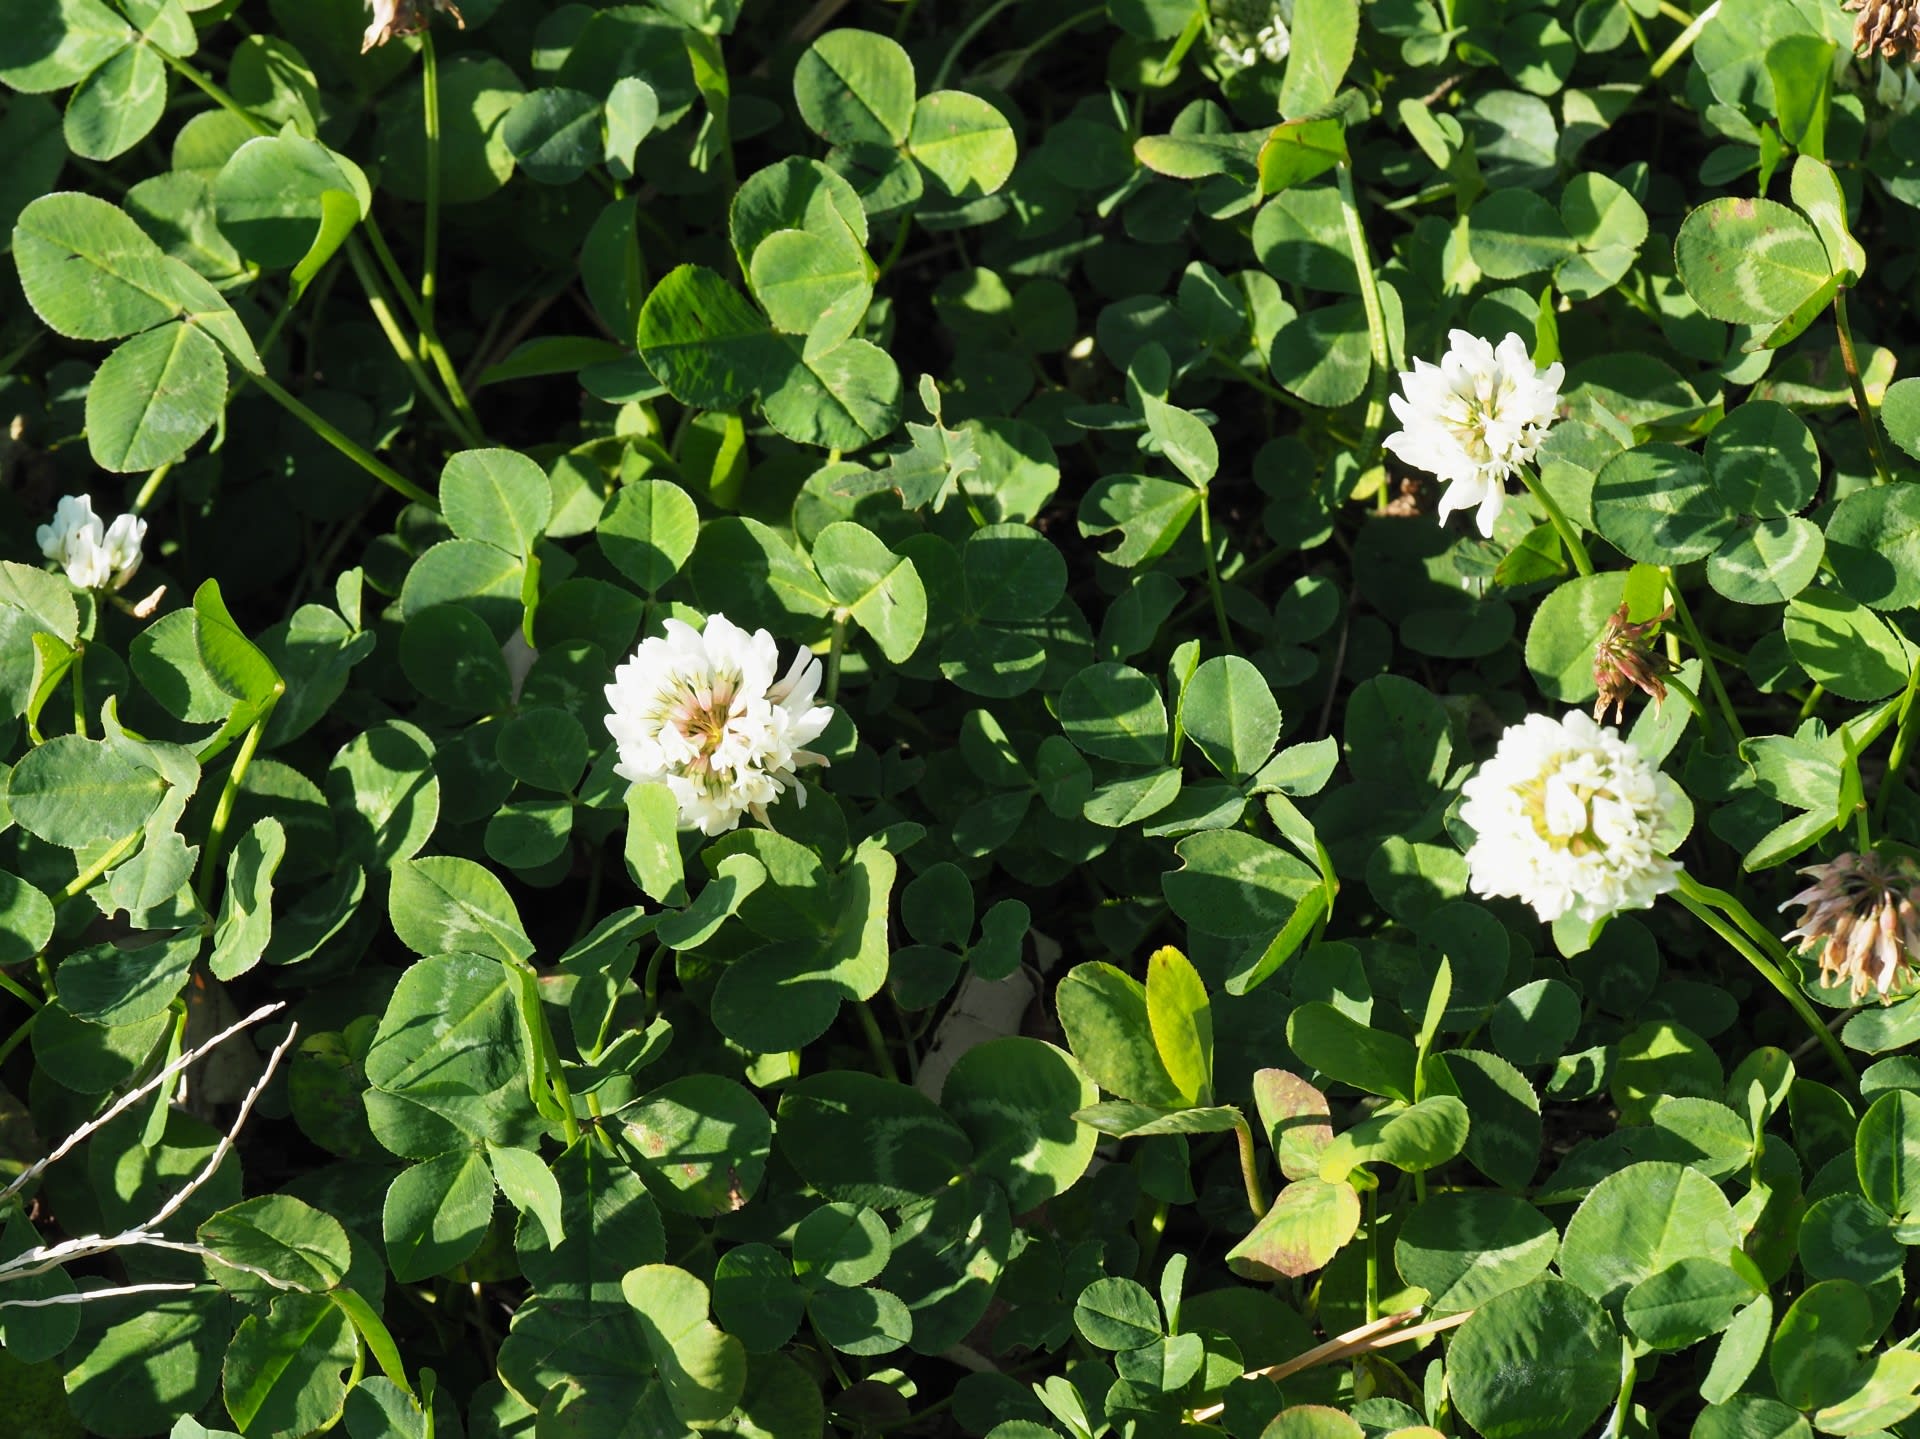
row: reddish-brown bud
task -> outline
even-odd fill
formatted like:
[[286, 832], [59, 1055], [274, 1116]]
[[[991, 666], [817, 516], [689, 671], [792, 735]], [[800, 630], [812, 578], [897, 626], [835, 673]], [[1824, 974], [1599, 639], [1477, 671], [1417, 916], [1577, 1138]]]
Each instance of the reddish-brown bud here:
[[1610, 709], [1617, 721], [1624, 716], [1624, 702], [1631, 691], [1637, 689], [1659, 703], [1667, 697], [1664, 676], [1668, 671], [1666, 658], [1653, 648], [1656, 627], [1674, 614], [1671, 607], [1646, 622], [1628, 622], [1628, 606], [1624, 601], [1609, 619], [1595, 649], [1593, 675], [1598, 694], [1594, 710], [1595, 721], [1604, 722]]

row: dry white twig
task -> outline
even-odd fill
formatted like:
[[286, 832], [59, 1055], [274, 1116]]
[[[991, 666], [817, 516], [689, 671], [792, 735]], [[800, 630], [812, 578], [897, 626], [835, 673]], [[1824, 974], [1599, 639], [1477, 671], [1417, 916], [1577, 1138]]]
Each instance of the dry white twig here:
[[197, 1242], [166, 1239], [143, 1226], [113, 1236], [91, 1235], [33, 1248], [0, 1265], [0, 1282], [33, 1277], [78, 1259], [120, 1248], [145, 1247], [188, 1253], [231, 1269], [249, 1274], [279, 1289], [306, 1292], [299, 1286], [283, 1280], [260, 1268], [227, 1258]]
[[[146, 1247], [185, 1252], [252, 1276], [282, 1291], [302, 1288], [257, 1267], [223, 1257], [201, 1243], [166, 1238], [157, 1231], [210, 1179], [225, 1159], [256, 1102], [299, 1033], [296, 1023], [270, 1054], [258, 1078], [242, 1100], [236, 1116], [204, 1165], [144, 1223], [111, 1236], [95, 1234], [32, 1247], [0, 1264], [0, 1283], [32, 1277], [73, 1261], [121, 1248]], [[27, 1170], [0, 1194], [4, 1200], [127, 1108], [237, 1032], [284, 1007], [277, 1003], [265, 1006], [180, 1057], [97, 1118], [80, 1127], [45, 1158]], [[168, 1291], [198, 1287], [189, 1283], [160, 1283], [71, 1293], [66, 1296], [27, 1300], [0, 1300], [0, 1306], [37, 1307], [133, 1293]]]
[[[4, 1201], [20, 1191], [90, 1136], [133, 1106], [139, 1099], [203, 1057], [210, 1051], [241, 1030], [284, 1008], [284, 1002], [276, 1002], [260, 1008], [172, 1062], [139, 1087], [124, 1096], [100, 1115], [79, 1127], [46, 1156], [30, 1166], [0, 1191], [0, 1201]], [[251, 1094], [243, 1107], [242, 1117], [254, 1099]]]
[[156, 1228], [172, 1216], [198, 1188], [204, 1184], [223, 1161], [255, 1103], [298, 1034], [298, 1023], [292, 1025], [281, 1042], [270, 1054], [260, 1076], [242, 1101], [234, 1120], [202, 1170], [175, 1194], [148, 1223], [147, 1228]]
[[86, 1291], [76, 1291], [66, 1294], [34, 1299], [0, 1300], [0, 1308], [40, 1308], [79, 1303], [94, 1299], [163, 1292], [191, 1291], [201, 1286], [185, 1282], [155, 1282]]

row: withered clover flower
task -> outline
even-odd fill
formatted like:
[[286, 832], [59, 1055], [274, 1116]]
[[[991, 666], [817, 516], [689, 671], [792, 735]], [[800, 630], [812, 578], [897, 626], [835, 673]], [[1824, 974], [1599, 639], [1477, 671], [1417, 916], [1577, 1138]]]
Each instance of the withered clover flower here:
[[1671, 606], [1649, 620], [1637, 623], [1628, 622], [1628, 605], [1624, 601], [1610, 617], [1595, 647], [1593, 678], [1599, 694], [1594, 708], [1594, 719], [1604, 722], [1610, 708], [1617, 723], [1623, 717], [1625, 699], [1636, 688], [1658, 703], [1664, 701], [1667, 692], [1664, 677], [1670, 668], [1665, 657], [1653, 648], [1654, 630], [1674, 613]]
[[464, 29], [464, 19], [453, 0], [370, 0], [371, 20], [363, 38], [362, 53], [393, 39], [418, 34], [426, 28], [430, 4], [432, 9], [451, 15], [457, 27]]
[[1913, 0], [1844, 0], [1843, 10], [1857, 13], [1854, 40], [1855, 51], [1865, 54], [1876, 50], [1888, 60], [1912, 60], [1920, 50], [1920, 6]]
[[1781, 905], [1781, 911], [1796, 905], [1805, 907], [1798, 927], [1783, 937], [1806, 954], [1816, 954], [1823, 979], [1830, 984], [1848, 983], [1855, 1003], [1874, 991], [1883, 1004], [1892, 1000], [1896, 986], [1909, 977], [1911, 963], [1920, 945], [1920, 867], [1906, 857], [1870, 853], [1845, 853], [1831, 861], [1799, 870], [1815, 881]]

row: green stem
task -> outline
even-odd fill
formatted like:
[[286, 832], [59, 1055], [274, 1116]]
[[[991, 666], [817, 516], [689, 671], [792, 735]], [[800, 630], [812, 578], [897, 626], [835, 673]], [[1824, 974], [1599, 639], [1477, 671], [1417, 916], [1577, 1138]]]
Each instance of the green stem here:
[[318, 436], [370, 474], [407, 499], [437, 511], [440, 505], [433, 495], [383, 463], [267, 376], [262, 374], [249, 374], [247, 378], [302, 421]]
[[1712, 721], [1705, 710], [1697, 694], [1688, 685], [1671, 674], [1661, 677], [1667, 688], [1679, 694], [1700, 722], [1703, 729], [1711, 731]]
[[[1675, 895], [1679, 902], [1712, 930], [1788, 1001], [1849, 1083], [1857, 1086], [1857, 1075], [1850, 1057], [1789, 976], [1740, 931], [1744, 929], [1753, 934], [1764, 933], [1742, 904], [1727, 893], [1702, 886], [1682, 870]], [[1731, 925], [1723, 915], [1735, 919]]]
[[1792, 970], [1792, 960], [1773, 934], [1755, 918], [1745, 904], [1730, 892], [1688, 878], [1688, 883], [1697, 896], [1723, 913], [1785, 974]]
[[659, 1016], [658, 994], [659, 978], [670, 950], [665, 944], [658, 944], [650, 957], [644, 974], [643, 987], [644, 1013], [649, 1021]]
[[1310, 408], [1293, 396], [1250, 371], [1236, 360], [1217, 349], [1209, 350], [1209, 359], [1227, 370], [1243, 383], [1260, 393], [1303, 414], [1308, 413]]
[[441, 181], [440, 167], [441, 121], [437, 57], [430, 31], [423, 31], [421, 38], [424, 131], [425, 207], [422, 272], [420, 284], [420, 320], [423, 340], [433, 329]]
[[1391, 362], [1385, 318], [1355, 193], [1350, 164], [1340, 163], [1335, 168], [1348, 242], [1354, 262], [1369, 334], [1372, 369], [1369, 385], [1362, 451], [1370, 456], [1384, 426]]
[[821, 1334], [815, 1321], [809, 1316], [808, 1324], [818, 1351], [839, 1384], [842, 1391], [852, 1388], [853, 1382], [839, 1358], [837, 1353]]
[[843, 609], [835, 609], [830, 644], [825, 670], [824, 685], [824, 699], [830, 704], [837, 698], [848, 619], [848, 612]]
[[1264, 1218], [1269, 1208], [1269, 1203], [1259, 1174], [1258, 1157], [1251, 1128], [1244, 1116], [1236, 1115], [1235, 1132], [1238, 1145], [1240, 1168], [1247, 1199], [1256, 1224]]
[[1899, 786], [1901, 773], [1905, 765], [1912, 735], [1912, 720], [1920, 708], [1915, 705], [1916, 692], [1920, 689], [1920, 668], [1916, 668], [1910, 679], [1901, 703], [1894, 740], [1889, 755], [1887, 767], [1876, 794], [1872, 815], [1874, 828], [1883, 828], [1885, 814], [1893, 794]]
[[1674, 576], [1672, 567], [1665, 569], [1667, 595], [1674, 607], [1675, 615], [1691, 647], [1700, 659], [1706, 680], [1733, 740], [1737, 744], [1744, 739], [1745, 735], [1711, 652], [1695, 623], [1689, 607]]
[[1216, 620], [1226, 653], [1233, 653], [1235, 644], [1229, 623], [1214, 549], [1210, 509], [1210, 493], [1203, 490], [1200, 511], [1201, 537], [1208, 586]]
[[1637, 1366], [1630, 1343], [1622, 1339], [1621, 1365], [1622, 1371], [1617, 1396], [1613, 1422], [1608, 1427], [1608, 1432], [1616, 1435], [1628, 1432], [1631, 1418], [1631, 1403], [1637, 1375]]
[[152, 502], [165, 479], [173, 467], [174, 462], [170, 461], [159, 466], [148, 474], [130, 507], [131, 512], [137, 515], [143, 513]]
[[69, 673], [69, 681], [72, 700], [74, 734], [81, 738], [88, 738], [88, 732], [83, 675], [83, 666], [87, 646], [83, 643], [76, 646]]
[[876, 282], [887, 274], [898, 261], [904, 251], [911, 227], [911, 213], [901, 220], [889, 252], [878, 268], [875, 277]]
[[[161, 1143], [175, 1096], [179, 1093], [181, 1080], [176, 1076], [157, 1087], [142, 1136], [142, 1144], [150, 1150]], [[176, 1063], [184, 1051], [189, 1016], [187, 1004], [183, 996], [176, 996], [168, 1006], [173, 1018], [168, 1033], [167, 1043], [158, 1068], [164, 1070]]]
[[19, 1044], [29, 1037], [39, 1016], [37, 1011], [14, 1029], [4, 1042], [0, 1042], [0, 1062], [4, 1061]]
[[416, 388], [467, 447], [480, 447], [480, 439], [428, 375], [413, 345], [409, 343], [400, 328], [385, 290], [364, 249], [351, 236], [347, 243], [349, 261], [361, 283], [369, 305], [379, 326]]
[[1687, 53], [1700, 34], [1717, 15], [1721, 7], [1721, 0], [1712, 0], [1686, 27], [1649, 68], [1649, 80], [1658, 80]]
[[1168, 1200], [1155, 1200], [1141, 1227], [1145, 1230], [1138, 1239], [1139, 1265], [1136, 1272], [1148, 1272], [1157, 1253], [1166, 1225], [1169, 1209]]
[[938, 90], [944, 87], [946, 79], [959, 56], [984, 27], [1003, 10], [1014, 4], [1017, 0], [995, 0], [966, 27], [950, 46], [933, 76], [930, 89]]
[[1580, 537], [1579, 531], [1555, 500], [1548, 489], [1530, 469], [1522, 468], [1519, 473], [1525, 487], [1542, 507], [1567, 550], [1578, 573], [1582, 576], [1592, 576], [1595, 572], [1590, 556]]
[[[456, 412], [461, 415], [472, 432], [484, 444], [484, 432], [457, 371], [440, 339], [435, 326], [394, 257], [375, 218], [370, 214], [363, 223], [362, 228], [381, 270], [392, 285], [394, 293], [419, 332], [419, 349], [433, 365]], [[357, 235], [348, 242], [357, 243]]]
[[0, 989], [14, 996], [31, 1010], [36, 1011], [40, 1008], [43, 1002], [23, 985], [0, 969]]
[[373, 216], [369, 215], [362, 223], [368, 245], [399, 301], [417, 328], [425, 330], [425, 316], [419, 299], [384, 238], [384, 233]]
[[1073, 14], [1013, 53], [1017, 58], [1011, 72], [1016, 74], [1032, 56], [1045, 51], [1061, 36], [1095, 18], [1106, 14], [1106, 6], [1102, 4], [1089, 7]]
[[545, 1052], [547, 1078], [554, 1098], [560, 1108], [565, 1142], [569, 1148], [579, 1141], [581, 1133], [571, 1093], [544, 1004], [540, 1003], [537, 1010], [540, 1021], [540, 1042]]
[[886, 1079], [898, 1081], [898, 1073], [887, 1047], [885, 1039], [869, 1002], [861, 1001], [853, 1007], [877, 1066]]
[[1653, 56], [1652, 44], [1645, 27], [1639, 16], [1628, 6], [1624, 11], [1630, 28], [1637, 44], [1645, 56]]
[[1884, 485], [1891, 482], [1892, 476], [1881, 444], [1879, 430], [1863, 383], [1853, 339], [1846, 301], [1846, 289], [1842, 287], [1836, 291], [1833, 301], [1833, 313], [1842, 361], [1853, 395], [1856, 412], [1865, 434], [1868, 449], [1876, 470], [1877, 483]]
[[1365, 1256], [1366, 1261], [1365, 1284], [1365, 1321], [1370, 1324], [1379, 1318], [1378, 1219], [1378, 1187], [1368, 1187], [1364, 1193], [1364, 1220], [1367, 1236]]
[[236, 799], [274, 708], [270, 702], [246, 732], [218, 798], [202, 852], [200, 868], [196, 881], [196, 894], [204, 908], [210, 909], [210, 896]]
[[53, 897], [53, 904], [57, 907], [82, 893], [137, 846], [145, 834], [143, 830], [135, 830], [108, 848]]
[[246, 122], [259, 135], [270, 135], [275, 133], [270, 125], [244, 108], [227, 92], [192, 64], [163, 50], [157, 46], [150, 46], [151, 50], [161, 58], [165, 64], [206, 94], [225, 110]]

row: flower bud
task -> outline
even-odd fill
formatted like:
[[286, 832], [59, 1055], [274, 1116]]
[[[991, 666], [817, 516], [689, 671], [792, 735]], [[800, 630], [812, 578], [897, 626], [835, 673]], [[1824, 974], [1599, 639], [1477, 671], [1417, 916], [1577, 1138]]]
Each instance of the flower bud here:
[[1626, 696], [1636, 688], [1659, 704], [1667, 696], [1663, 676], [1669, 671], [1665, 657], [1652, 647], [1656, 627], [1673, 615], [1671, 605], [1651, 620], [1630, 624], [1628, 606], [1624, 601], [1609, 618], [1595, 649], [1593, 677], [1598, 693], [1593, 713], [1596, 721], [1605, 722], [1610, 709], [1617, 723], [1623, 716]]

